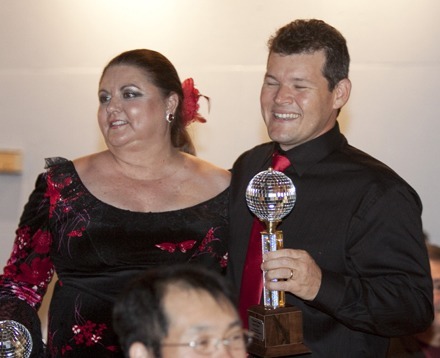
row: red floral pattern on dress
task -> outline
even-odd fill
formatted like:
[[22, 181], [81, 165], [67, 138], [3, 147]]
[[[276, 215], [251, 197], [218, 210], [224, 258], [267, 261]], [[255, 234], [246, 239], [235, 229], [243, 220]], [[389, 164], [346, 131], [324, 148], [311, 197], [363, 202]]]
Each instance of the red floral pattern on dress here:
[[[221, 256], [217, 254], [217, 250], [213, 246], [215, 242], [221, 242], [221, 239], [215, 236], [215, 228], [211, 227], [206, 234], [196, 249], [194, 253], [191, 257], [189, 261], [193, 259], [202, 255], [209, 255], [214, 258], [217, 258], [222, 268], [226, 268], [228, 260], [227, 252], [225, 255]], [[197, 242], [196, 240], [188, 240], [176, 243], [166, 242], [161, 243], [154, 245], [158, 248], [164, 251], [166, 251], [172, 254], [179, 250], [182, 254], [192, 249]]]
[[53, 266], [49, 258], [40, 259], [42, 258], [37, 257], [32, 260], [30, 264], [24, 263], [19, 266], [21, 273], [17, 275], [17, 279], [21, 281], [27, 282], [34, 285], [39, 286], [46, 282], [47, 276], [52, 274]]
[[50, 232], [39, 229], [33, 236], [32, 245], [31, 245], [35, 252], [39, 254], [46, 254], [49, 252], [51, 243], [52, 243], [52, 237], [50, 233]]
[[52, 217], [54, 211], [58, 202], [62, 201], [61, 190], [72, 183], [72, 178], [70, 177], [64, 178], [64, 180], [60, 183], [53, 181], [52, 177], [49, 173], [47, 179], [48, 188], [47, 186], [47, 191], [44, 197], [48, 197], [50, 201], [49, 213], [49, 217]]
[[4, 270], [5, 276], [12, 277], [16, 274], [17, 270], [16, 266], [14, 266], [17, 261], [26, 257], [28, 253], [27, 249], [30, 245], [31, 239], [30, 231], [30, 227], [26, 226], [18, 229], [16, 239], [14, 243], [13, 248], [12, 254]]
[[49, 257], [45, 256], [49, 251], [52, 240], [50, 235], [47, 231], [39, 229], [32, 236], [30, 227], [24, 226], [17, 230], [12, 254], [4, 269], [4, 281], [0, 280], [0, 284], [9, 289], [18, 298], [25, 301], [34, 308], [42, 301], [42, 295], [45, 291], [53, 275], [53, 265]]
[[183, 242], [175, 243], [171, 243], [167, 242], [159, 244], [154, 245], [162, 250], [165, 250], [171, 253], [175, 252], [176, 248], [180, 250], [180, 252], [184, 253], [191, 249], [192, 249], [196, 242], [196, 240], [188, 240]]
[[222, 256], [220, 261], [220, 265], [222, 268], [226, 268], [228, 263], [228, 255], [226, 252], [226, 254]]
[[42, 300], [42, 296], [38, 294], [37, 287], [37, 286], [30, 287], [26, 286], [19, 286], [14, 284], [10, 286], [10, 288], [12, 293], [21, 300], [25, 300], [27, 302], [33, 307], [34, 307]]
[[[71, 328], [72, 335], [68, 342], [62, 345], [60, 349], [57, 348], [52, 345], [53, 335], [48, 335], [51, 356], [64, 356], [67, 354], [71, 357], [71, 352], [81, 347], [91, 347], [97, 345], [102, 345], [102, 341], [109, 327], [104, 323], [96, 323], [89, 319], [86, 319], [81, 315], [80, 308], [82, 304], [80, 296], [76, 297], [75, 311], [76, 323]], [[120, 347], [116, 345], [108, 345], [103, 348], [108, 351], [115, 352], [120, 351]]]
[[211, 227], [198, 247], [196, 253], [192, 256], [194, 257], [205, 254], [209, 254], [213, 257], [217, 257], [220, 261], [220, 263], [221, 267], [225, 268], [227, 264], [227, 254], [221, 257], [219, 257], [219, 256], [213, 248], [213, 243], [221, 241], [221, 239], [215, 236], [215, 231], [217, 230], [212, 227]]
[[[41, 302], [43, 296], [54, 273], [54, 269], [52, 261], [49, 255], [53, 240], [52, 233], [44, 225], [33, 230], [29, 225], [20, 226], [16, 232], [16, 238], [14, 242], [12, 253], [4, 269], [4, 275], [0, 279], [0, 285], [22, 300], [24, 300], [31, 306], [37, 308]], [[71, 204], [68, 204], [69, 200], [74, 201], [77, 197], [74, 195], [68, 199], [62, 197], [61, 190], [66, 188], [73, 183], [71, 176], [65, 176], [58, 180], [54, 180], [52, 171], [48, 170], [45, 174], [47, 187], [43, 197], [48, 200], [47, 206], [48, 210], [47, 215], [50, 219], [54, 214], [58, 207], [62, 213], [66, 213], [70, 211]], [[82, 232], [86, 229], [84, 223], [81, 228], [77, 230], [73, 230], [68, 238], [82, 236]], [[41, 209], [45, 207], [42, 203]]]
[[85, 226], [84, 226], [79, 229], [75, 230], [73, 230], [66, 235], [70, 238], [75, 237], [82, 237], [83, 233], [86, 229]]
[[84, 344], [87, 346], [91, 346], [98, 343], [102, 339], [102, 335], [103, 331], [107, 329], [106, 324], [98, 324], [87, 320], [84, 325], [75, 325], [72, 327], [72, 331], [74, 334], [74, 340], [76, 345]]

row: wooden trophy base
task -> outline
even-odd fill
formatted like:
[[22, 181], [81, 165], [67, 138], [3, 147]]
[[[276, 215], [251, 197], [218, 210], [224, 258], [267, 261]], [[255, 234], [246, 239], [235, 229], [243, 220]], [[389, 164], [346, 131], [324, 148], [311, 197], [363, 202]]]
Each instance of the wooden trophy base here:
[[252, 306], [248, 309], [249, 323], [249, 330], [255, 334], [252, 342], [248, 349], [248, 353], [258, 357], [279, 357], [310, 353], [310, 351], [303, 343], [302, 318], [302, 313], [300, 309], [287, 303], [285, 307], [274, 309], [266, 309], [261, 305]]

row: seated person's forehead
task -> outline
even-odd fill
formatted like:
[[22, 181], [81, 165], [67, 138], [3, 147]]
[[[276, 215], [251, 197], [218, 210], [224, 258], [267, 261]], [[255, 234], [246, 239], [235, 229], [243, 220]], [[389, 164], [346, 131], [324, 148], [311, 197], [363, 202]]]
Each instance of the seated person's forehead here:
[[237, 312], [231, 303], [224, 297], [215, 298], [208, 292], [204, 290], [185, 287], [174, 285], [168, 288], [163, 300], [165, 312], [171, 324], [181, 324], [188, 327], [189, 323], [194, 330], [210, 327], [222, 327], [235, 325], [235, 322], [239, 322]]
[[190, 308], [194, 306], [199, 304], [205, 307], [208, 302], [215, 306], [218, 306], [224, 309], [229, 311], [232, 307], [232, 305], [227, 298], [223, 296], [215, 297], [209, 292], [203, 289], [195, 288], [184, 286], [177, 284], [173, 284], [168, 286], [165, 292], [163, 299], [164, 305], [171, 306]]

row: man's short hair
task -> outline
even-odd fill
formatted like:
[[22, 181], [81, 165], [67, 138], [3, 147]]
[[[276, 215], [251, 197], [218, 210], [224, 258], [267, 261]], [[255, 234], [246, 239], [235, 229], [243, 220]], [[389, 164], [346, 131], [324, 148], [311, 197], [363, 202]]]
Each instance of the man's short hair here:
[[180, 264], [150, 269], [130, 282], [123, 292], [118, 298], [113, 309], [113, 321], [114, 329], [119, 338], [122, 349], [127, 355], [131, 345], [135, 342], [142, 342], [146, 348], [151, 350], [156, 357], [161, 357], [161, 343], [168, 334], [169, 321], [165, 311], [163, 301], [170, 286], [178, 287], [184, 290], [193, 290], [206, 292], [221, 305], [236, 307], [236, 298], [228, 282], [219, 274], [196, 264]]
[[313, 19], [308, 20], [298, 19], [282, 27], [269, 39], [268, 44], [270, 53], [274, 53], [282, 55], [288, 55], [306, 53], [313, 53], [319, 51], [324, 51], [326, 61], [322, 71], [324, 76], [327, 80], [329, 89], [331, 92], [341, 80], [348, 77], [349, 72], [350, 58], [345, 38], [342, 35], [338, 30], [321, 20]]

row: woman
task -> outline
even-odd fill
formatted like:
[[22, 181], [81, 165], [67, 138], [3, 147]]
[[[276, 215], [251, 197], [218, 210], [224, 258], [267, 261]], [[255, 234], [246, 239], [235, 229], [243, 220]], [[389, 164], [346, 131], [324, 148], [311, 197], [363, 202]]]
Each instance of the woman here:
[[99, 97], [98, 122], [108, 148], [104, 151], [71, 161], [61, 158], [47, 159], [47, 171], [40, 175], [21, 218], [12, 254], [0, 280], [0, 320], [10, 319], [24, 324], [32, 333], [34, 345], [33, 354], [38, 355], [42, 351], [40, 327], [36, 312], [54, 272], [59, 275], [49, 309], [49, 324], [46, 354], [51, 357], [102, 357], [123, 356], [111, 327], [111, 310], [114, 299], [126, 282], [138, 273], [154, 265], [181, 262], [197, 262], [221, 273], [226, 266], [227, 204], [230, 173], [192, 155], [194, 148], [184, 126], [195, 120], [205, 121], [197, 112], [199, 93], [193, 86], [192, 80], [185, 81], [183, 89], [175, 67], [161, 54], [150, 50], [134, 50], [120, 54], [104, 68], [99, 85]]

